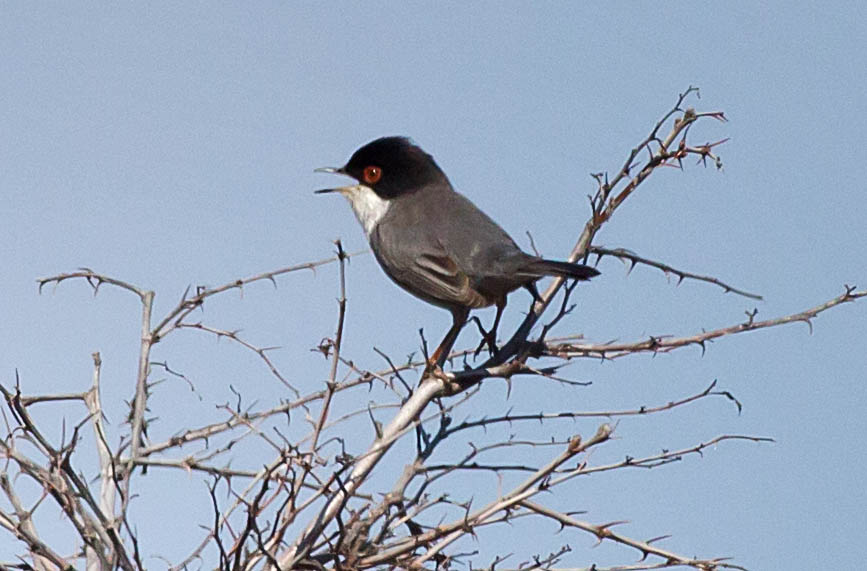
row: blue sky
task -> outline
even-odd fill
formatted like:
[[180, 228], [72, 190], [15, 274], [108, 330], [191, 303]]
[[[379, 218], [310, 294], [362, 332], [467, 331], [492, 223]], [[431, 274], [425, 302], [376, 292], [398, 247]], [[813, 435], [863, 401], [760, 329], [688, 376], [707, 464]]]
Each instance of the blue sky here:
[[[593, 341], [687, 334], [739, 322], [754, 306], [762, 319], [804, 310], [841, 293], [844, 283], [867, 286], [865, 175], [860, 149], [867, 127], [867, 15], [861, 3], [622, 3], [610, 5], [487, 3], [376, 3], [359, 4], [243, 3], [52, 4], [6, 3], [0, 6], [0, 254], [0, 380], [8, 385], [18, 369], [27, 393], [83, 391], [90, 383], [92, 351], [102, 352], [109, 417], [119, 432], [134, 378], [139, 307], [132, 297], [106, 288], [95, 299], [82, 282], [37, 294], [35, 279], [85, 266], [157, 291], [156, 314], [169, 310], [189, 284], [216, 285], [243, 276], [330, 256], [338, 236], [350, 252], [366, 247], [363, 234], [342, 198], [311, 193], [336, 181], [313, 168], [343, 163], [358, 146], [381, 135], [407, 134], [434, 155], [453, 183], [527, 247], [526, 230], [548, 257], [566, 256], [586, 219], [593, 172], [617, 170], [627, 154], [689, 84], [701, 87], [700, 110], [725, 110], [729, 123], [703, 123], [693, 132], [695, 143], [731, 138], [720, 150], [725, 170], [697, 167], [656, 173], [600, 234], [596, 244], [626, 248], [690, 271], [711, 274], [766, 297], [758, 303], [697, 283], [670, 284], [659, 272], [603, 260], [601, 277], [579, 291], [577, 314], [559, 326], [557, 334], [582, 333]], [[720, 340], [703, 356], [695, 349], [606, 363], [579, 361], [565, 369], [572, 378], [594, 381], [587, 389], [520, 379], [509, 397], [497, 381], [482, 389], [489, 410], [603, 410], [659, 403], [700, 391], [715, 378], [745, 405], [741, 415], [720, 400], [652, 418], [623, 420], [606, 459], [687, 446], [723, 433], [772, 436], [776, 445], [731, 443], [665, 468], [587, 479], [569, 488], [568, 499], [592, 521], [631, 520], [621, 531], [642, 538], [672, 534], [665, 547], [692, 555], [726, 556], [752, 569], [858, 568], [865, 558], [867, 499], [861, 451], [867, 406], [864, 302], [832, 310], [815, 321], [812, 334], [801, 324]], [[312, 391], [328, 374], [328, 364], [309, 350], [335, 329], [336, 267], [328, 266], [216, 299], [202, 316], [215, 326], [243, 330], [255, 344], [282, 346], [275, 358], [299, 386]], [[345, 353], [366, 368], [384, 367], [373, 346], [399, 358], [418, 350], [418, 328], [434, 339], [449, 326], [449, 314], [417, 301], [390, 283], [369, 255], [349, 263]], [[226, 343], [186, 331], [154, 354], [197, 382], [198, 395], [171, 381], [159, 387], [151, 405], [168, 435], [189, 415], [233, 399], [229, 384], [263, 403], [285, 397], [254, 356]], [[519, 526], [480, 546], [475, 565], [488, 565], [500, 541], [525, 556], [568, 542], [573, 548], [569, 566], [628, 560], [634, 554], [606, 546], [591, 550], [592, 537], [562, 533], [552, 525], [521, 532]], [[164, 524], [164, 507], [142, 503], [135, 513], [146, 553], [178, 557], [200, 532]], [[166, 491], [175, 502], [205, 494], [200, 483], [166, 472], [142, 484]], [[517, 293], [502, 327], [518, 324], [527, 300]], [[550, 426], [549, 434], [594, 433], [594, 423]], [[468, 329], [458, 344], [475, 346], [478, 338]], [[0, 535], [0, 554], [14, 548]]]

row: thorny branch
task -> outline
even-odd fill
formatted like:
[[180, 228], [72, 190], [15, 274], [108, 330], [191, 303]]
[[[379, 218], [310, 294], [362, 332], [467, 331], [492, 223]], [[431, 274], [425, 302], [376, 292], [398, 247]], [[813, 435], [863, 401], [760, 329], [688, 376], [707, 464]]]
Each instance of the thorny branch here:
[[638, 541], [615, 532], [610, 529], [621, 522], [616, 522], [600, 525], [595, 525], [581, 521], [562, 513], [529, 500], [522, 500], [519, 505], [549, 519], [556, 521], [563, 527], [573, 527], [591, 533], [597, 537], [599, 542], [608, 540], [637, 549], [642, 554], [641, 561], [645, 560], [649, 556], [656, 556], [662, 559], [666, 567], [685, 566], [708, 571], [722, 568], [747, 570], [743, 567], [727, 563], [722, 559], [704, 560], [689, 558], [655, 546], [649, 541]]
[[[338, 257], [297, 265], [236, 280], [215, 288], [198, 287], [195, 296], [183, 295], [181, 301], [154, 327], [151, 323], [154, 293], [125, 281], [98, 273], [88, 268], [37, 280], [40, 293], [48, 283], [56, 285], [68, 280], [83, 279], [97, 296], [102, 285], [110, 285], [134, 293], [142, 303], [141, 332], [138, 369], [130, 416], [130, 438], [113, 452], [109, 449], [99, 401], [99, 355], [94, 353], [94, 384], [89, 392], [79, 395], [46, 395], [24, 396], [1, 387], [7, 403], [24, 432], [20, 434], [10, 427], [2, 455], [17, 461], [21, 470], [40, 482], [58, 498], [57, 485], [38, 464], [19, 453], [14, 445], [15, 440], [23, 438], [38, 443], [40, 452], [50, 464], [64, 465], [72, 455], [78, 440], [78, 426], [71, 443], [60, 449], [52, 448], [30, 419], [26, 407], [40, 403], [77, 400], [87, 403], [90, 421], [94, 428], [95, 442], [100, 458], [100, 502], [94, 500], [86, 484], [74, 472], [66, 472], [78, 494], [87, 500], [98, 524], [84, 510], [78, 511], [79, 499], [70, 497], [58, 503], [85, 542], [88, 566], [133, 568], [120, 536], [120, 521], [126, 526], [129, 503], [133, 495], [131, 487], [134, 468], [147, 465], [167, 465], [218, 473], [227, 477], [244, 472], [202, 464], [202, 458], [176, 462], [165, 459], [141, 461], [142, 457], [161, 451], [177, 448], [192, 439], [204, 438], [233, 428], [249, 426], [248, 420], [233, 419], [219, 427], [204, 427], [150, 450], [143, 441], [146, 425], [145, 413], [150, 392], [150, 355], [153, 347], [175, 329], [194, 328], [228, 338], [256, 352], [280, 381], [293, 390], [266, 355], [269, 348], [258, 348], [240, 339], [235, 333], [184, 321], [194, 309], [202, 307], [208, 297], [258, 281], [268, 280], [276, 285], [275, 277], [303, 269], [313, 270], [318, 266], [347, 259], [358, 254], [347, 254], [341, 250]], [[277, 407], [259, 416], [267, 418], [322, 397], [314, 393], [305, 399], [295, 390], [298, 399], [288, 406]], [[27, 542], [35, 559], [44, 557], [33, 535]], [[114, 513], [114, 496], [116, 492], [122, 498], [118, 514]], [[135, 552], [138, 541], [130, 531], [129, 539]], [[364, 382], [342, 384], [342, 390]], [[124, 450], [128, 452], [128, 457], [121, 457]], [[132, 560], [138, 562], [136, 551]]]
[[613, 359], [643, 352], [666, 353], [678, 348], [698, 344], [705, 351], [707, 342], [725, 336], [792, 323], [802, 322], [807, 324], [812, 333], [812, 319], [831, 308], [867, 296], [867, 290], [857, 290], [853, 287], [846, 285], [842, 294], [821, 304], [807, 310], [777, 318], [761, 321], [754, 321], [757, 312], [748, 312], [746, 322], [685, 337], [653, 336], [643, 341], [631, 343], [615, 343], [593, 344], [571, 343], [567, 342], [546, 344], [542, 354], [566, 358], [577, 357], [597, 357], [603, 359]]
[[[142, 304], [138, 368], [127, 429], [113, 445], [103, 413], [99, 353], [94, 353], [93, 385], [81, 394], [23, 395], [17, 378], [13, 390], [0, 385], [6, 404], [6, 434], [0, 441], [0, 499], [0, 528], [13, 535], [25, 548], [29, 563], [2, 565], [43, 570], [73, 568], [83, 561], [87, 569], [143, 569], [137, 527], [128, 515], [138, 475], [148, 468], [202, 475], [213, 512], [206, 521], [204, 538], [172, 570], [217, 561], [219, 569], [363, 569], [367, 568], [450, 569], [468, 554], [455, 549], [478, 530], [526, 518], [545, 520], [639, 552], [640, 562], [608, 568], [621, 570], [684, 567], [703, 570], [743, 569], [721, 558], [691, 558], [658, 546], [658, 539], [639, 540], [613, 530], [621, 522], [591, 523], [544, 505], [542, 492], [557, 491], [584, 478], [613, 471], [667, 466], [725, 441], [769, 441], [755, 436], [724, 435], [687, 447], [600, 464], [589, 454], [609, 442], [614, 428], [604, 423], [591, 438], [583, 439], [562, 422], [674, 413], [707, 398], [724, 397], [740, 408], [739, 400], [713, 382], [700, 392], [659, 404], [600, 411], [512, 411], [489, 416], [474, 410], [458, 422], [456, 412], [479, 402], [479, 383], [486, 378], [542, 377], [571, 385], [580, 384], [561, 377], [560, 368], [572, 357], [611, 359], [642, 352], [666, 352], [738, 333], [800, 321], [808, 324], [827, 309], [865, 297], [867, 291], [847, 286], [843, 294], [809, 310], [760, 322], [749, 312], [747, 321], [685, 337], [658, 336], [632, 343], [588, 343], [571, 338], [548, 339], [551, 328], [574, 310], [570, 298], [575, 286], [556, 278], [534, 303], [521, 325], [495, 355], [479, 366], [457, 371], [430, 370], [414, 387], [406, 373], [424, 368], [423, 361], [395, 360], [379, 350], [388, 367], [368, 372], [344, 353], [343, 342], [347, 306], [345, 262], [351, 257], [337, 240], [335, 256], [185, 292], [177, 304], [162, 317], [152, 316], [154, 292], [88, 269], [38, 280], [39, 289], [69, 280], [84, 280], [96, 295], [103, 284], [132, 292]], [[336, 330], [315, 348], [329, 361], [327, 380], [307, 392], [288, 382], [268, 355], [276, 347], [258, 347], [230, 329], [204, 324], [189, 317], [211, 297], [261, 281], [275, 283], [278, 276], [333, 263], [338, 265], [339, 292]], [[288, 400], [243, 406], [240, 393], [236, 403], [215, 407], [224, 420], [196, 425], [188, 421], [172, 436], [156, 442], [146, 438], [148, 400], [156, 386], [149, 377], [152, 364], [186, 380], [166, 364], [150, 360], [153, 348], [181, 328], [218, 336], [254, 352], [292, 397]], [[692, 125], [706, 118], [726, 121], [722, 112], [697, 112], [684, 104], [697, 90], [689, 88], [631, 151], [617, 173], [594, 175], [597, 187], [590, 198], [591, 213], [568, 259], [615, 257], [630, 265], [647, 265], [677, 278], [701, 281], [749, 298], [762, 298], [713, 277], [681, 270], [623, 249], [593, 246], [595, 235], [649, 176], [661, 167], [682, 168], [685, 158], [722, 167], [716, 148], [727, 139], [696, 146], [686, 140]], [[83, 403], [82, 419], [57, 445], [31, 417], [28, 407]], [[38, 534], [40, 518], [50, 504], [68, 525], [81, 548], [64, 554]], [[450, 483], [457, 474], [496, 479], [496, 489], [481, 489], [469, 500], [456, 497]], [[90, 479], [72, 465], [82, 445], [81, 427], [90, 423], [97, 460]], [[534, 556], [517, 566], [522, 569], [551, 569], [574, 551], [568, 544], [548, 554]], [[381, 460], [397, 441], [415, 442], [401, 467], [389, 474]], [[535, 340], [529, 334], [562, 288], [565, 294]], [[521, 435], [530, 423], [551, 427], [557, 434], [546, 441]], [[373, 441], [367, 448], [356, 443], [361, 418], [369, 419]], [[21, 479], [36, 482], [42, 494], [23, 496], [14, 484]], [[263, 447], [271, 456], [250, 461], [238, 451]], [[539, 356], [558, 360], [552, 365], [529, 365]], [[497, 557], [489, 568], [502, 570], [508, 556]], [[502, 450], [532, 451], [503, 460]], [[465, 362], [473, 350], [453, 353]], [[387, 423], [379, 419], [398, 409]]]
[[[399, 412], [377, 437], [366, 455], [355, 464], [349, 480], [332, 496], [317, 518], [311, 522], [280, 560], [281, 566], [292, 567], [304, 560], [323, 531], [338, 515], [346, 501], [365, 480], [393, 443], [396, 436], [421, 415], [425, 407], [436, 397], [460, 393], [489, 376], [512, 376], [516, 363], [519, 368], [530, 356], [530, 347], [526, 342], [529, 333], [564, 283], [563, 278], [555, 278], [534, 304], [523, 323], [499, 352], [480, 367], [466, 374], [450, 376], [435, 372], [426, 376]], [[691, 87], [680, 95], [676, 104], [656, 125], [642, 143], [633, 150], [618, 174], [610, 181], [604, 176], [597, 177], [599, 187], [591, 202], [592, 213], [569, 257], [569, 261], [576, 261], [585, 257], [596, 234], [628, 196], [638, 188], [658, 167], [673, 163], [680, 164], [683, 158], [691, 155], [712, 159], [719, 168], [721, 161], [712, 151], [716, 144], [694, 147], [686, 144], [686, 135], [690, 126], [698, 120], [707, 117], [724, 120], [724, 116], [721, 112], [699, 113], [690, 108], [683, 109], [682, 104], [695, 89]], [[639, 167], [635, 164], [638, 154], [646, 149], [649, 156], [634, 176], [629, 173]], [[658, 133], [670, 118], [674, 118], [671, 131], [661, 140]]]
[[667, 275], [676, 275], [678, 285], [686, 279], [707, 282], [721, 287], [725, 293], [731, 292], [751, 299], [762, 300], [762, 296], [742, 290], [723, 282], [715, 277], [702, 275], [678, 269], [664, 263], [642, 257], [628, 250], [621, 248], [614, 249], [597, 246], [591, 246], [588, 252], [596, 256], [597, 262], [606, 256], [615, 257], [629, 264], [629, 271], [639, 264], [656, 268], [663, 271]]

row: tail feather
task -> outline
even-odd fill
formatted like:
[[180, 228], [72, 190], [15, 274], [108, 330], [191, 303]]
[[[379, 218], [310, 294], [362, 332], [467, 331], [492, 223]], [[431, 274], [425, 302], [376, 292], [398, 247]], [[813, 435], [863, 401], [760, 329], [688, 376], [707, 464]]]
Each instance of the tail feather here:
[[540, 276], [544, 275], [561, 277], [579, 280], [587, 280], [601, 273], [597, 270], [590, 266], [582, 264], [544, 259], [539, 258], [534, 260], [528, 265], [526, 269], [538, 274]]

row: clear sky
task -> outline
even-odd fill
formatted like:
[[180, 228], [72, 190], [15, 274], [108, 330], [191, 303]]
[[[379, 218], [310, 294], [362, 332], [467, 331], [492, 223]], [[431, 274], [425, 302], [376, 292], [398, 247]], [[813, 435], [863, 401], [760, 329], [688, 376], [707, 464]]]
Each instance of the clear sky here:
[[[584, 3], [49, 3], [0, 3], [0, 380], [8, 386], [18, 369], [26, 393], [82, 391], [90, 385], [92, 351], [102, 352], [107, 406], [114, 430], [119, 429], [134, 382], [139, 309], [131, 295], [105, 289], [95, 298], [82, 282], [37, 294], [36, 278], [85, 266], [157, 291], [156, 314], [169, 310], [189, 284], [216, 285], [243, 276], [330, 256], [338, 236], [350, 252], [367, 246], [345, 201], [311, 192], [338, 181], [312, 169], [342, 164], [359, 145], [384, 134], [407, 134], [432, 154], [457, 186], [528, 248], [527, 230], [547, 257], [566, 256], [586, 219], [593, 172], [618, 169], [629, 151], [689, 84], [701, 87], [700, 110], [724, 110], [730, 122], [701, 124], [693, 135], [696, 143], [731, 137], [721, 149], [724, 171], [696, 166], [656, 173], [600, 234], [596, 243], [625, 248], [683, 269], [710, 274], [766, 297], [758, 303], [701, 283], [670, 284], [660, 272], [604, 260], [601, 277], [578, 291], [579, 308], [555, 331], [600, 341], [696, 332], [739, 322], [755, 306], [763, 319], [807, 309], [842, 292], [844, 283], [867, 286], [867, 190], [862, 146], [867, 128], [867, 15], [861, 2]], [[519, 379], [509, 399], [498, 381], [485, 388], [490, 411], [601, 410], [658, 404], [699, 391], [715, 379], [744, 404], [742, 415], [721, 399], [662, 416], [620, 421], [617, 441], [599, 459], [643, 455], [732, 433], [772, 436], [777, 444], [728, 443], [669, 467], [582, 480], [568, 489], [569, 506], [594, 522], [629, 519], [621, 531], [643, 539], [671, 533], [664, 546], [690, 555], [727, 556], [752, 569], [861, 569], [867, 554], [867, 489], [863, 454], [867, 404], [867, 302], [832, 310], [815, 320], [812, 335], [803, 323], [717, 341], [703, 357], [697, 348], [606, 363], [578, 361], [566, 370], [571, 378], [594, 381], [585, 389]], [[210, 304], [202, 318], [224, 329], [242, 329], [255, 344], [282, 346], [274, 358], [299, 387], [312, 391], [328, 374], [327, 362], [308, 350], [334, 331], [337, 268], [330, 266], [249, 288]], [[254, 356], [223, 342], [187, 332], [154, 353], [197, 383], [197, 395], [175, 380], [160, 386], [150, 408], [169, 435], [192, 412], [235, 399], [228, 385], [266, 403], [286, 396]], [[344, 353], [368, 369], [384, 367], [373, 346], [399, 358], [418, 350], [418, 328], [434, 339], [450, 325], [448, 313], [421, 303], [391, 284], [368, 255], [348, 266], [349, 310]], [[591, 550], [593, 538], [547, 525], [519, 533], [508, 529], [479, 548], [475, 566], [487, 565], [504, 544], [519, 557], [571, 544], [570, 566], [629, 560], [635, 554], [607, 546]], [[166, 506], [142, 503], [134, 512], [148, 564], [159, 569], [158, 553], [176, 560], [202, 533], [166, 520]], [[178, 473], [153, 473], [149, 482], [164, 489], [168, 505], [204, 505], [200, 523], [210, 522], [202, 485]], [[595, 432], [595, 422], [551, 425], [549, 435]], [[504, 330], [518, 322], [527, 299], [520, 293], [504, 318]], [[0, 534], [0, 561], [15, 552], [8, 537]], [[478, 337], [468, 329], [458, 345], [475, 345]]]

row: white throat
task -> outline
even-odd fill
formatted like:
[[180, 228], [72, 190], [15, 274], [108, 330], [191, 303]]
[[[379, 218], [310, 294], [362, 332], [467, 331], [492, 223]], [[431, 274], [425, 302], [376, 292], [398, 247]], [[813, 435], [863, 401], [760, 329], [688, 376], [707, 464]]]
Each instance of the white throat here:
[[386, 214], [390, 206], [391, 202], [378, 196], [371, 188], [361, 184], [357, 185], [345, 187], [340, 191], [348, 200], [358, 220], [363, 227], [366, 235], [368, 239], [378, 223]]

